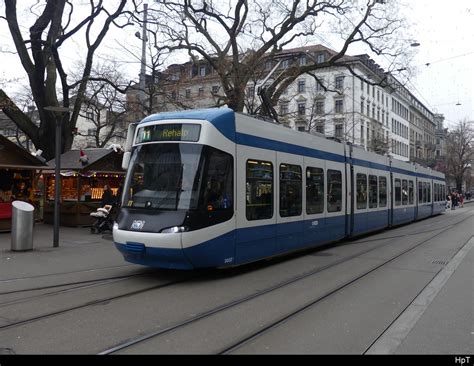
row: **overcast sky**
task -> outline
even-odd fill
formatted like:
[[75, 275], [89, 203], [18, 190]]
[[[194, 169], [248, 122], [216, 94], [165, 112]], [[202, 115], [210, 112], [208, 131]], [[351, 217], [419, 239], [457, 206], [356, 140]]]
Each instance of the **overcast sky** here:
[[[419, 0], [413, 1], [401, 0], [406, 3], [405, 12], [408, 21], [411, 25], [409, 31], [420, 45], [417, 49], [418, 53], [415, 59], [416, 75], [410, 78], [407, 87], [424, 105], [434, 112], [444, 114], [446, 119], [445, 126], [449, 127], [464, 119], [474, 120], [474, 0], [454, 0], [450, 2], [443, 0]], [[0, 21], [0, 58], [0, 79], [15, 76], [23, 76], [24, 72], [19, 65], [18, 56], [3, 51], [13, 50], [8, 30], [5, 21]], [[120, 59], [129, 61], [123, 65], [124, 71], [132, 78], [138, 78], [140, 64], [129, 55], [119, 44], [134, 43], [139, 52], [140, 43], [139, 39], [134, 39], [133, 34], [137, 29], [133, 29], [130, 36], [125, 40], [122, 32], [117, 37], [113, 36], [103, 45], [110, 50], [120, 54]], [[76, 49], [64, 57], [72, 62], [80, 56], [73, 53], [83, 47], [77, 43]], [[4, 12], [4, 4], [0, 8]], [[11, 92], [11, 87], [6, 89]]]
[[407, 9], [407, 14], [412, 24], [411, 32], [420, 44], [415, 64], [418, 72], [415, 79], [410, 82], [407, 86], [431, 111], [444, 114], [446, 119], [445, 125], [449, 127], [463, 119], [474, 120], [474, 0], [454, 0], [450, 2], [442, 0], [417, 0], [411, 2], [412, 10]]

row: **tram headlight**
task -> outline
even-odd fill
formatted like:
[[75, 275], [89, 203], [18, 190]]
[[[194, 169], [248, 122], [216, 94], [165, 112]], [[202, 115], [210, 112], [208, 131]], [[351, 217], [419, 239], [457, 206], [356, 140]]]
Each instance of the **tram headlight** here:
[[167, 228], [161, 230], [160, 233], [179, 233], [189, 231], [189, 227], [185, 226], [176, 226]]

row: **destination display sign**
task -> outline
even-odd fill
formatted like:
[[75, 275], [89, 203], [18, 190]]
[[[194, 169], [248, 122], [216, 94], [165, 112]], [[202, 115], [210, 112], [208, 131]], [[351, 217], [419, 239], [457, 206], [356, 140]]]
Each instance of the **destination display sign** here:
[[152, 125], [143, 127], [139, 129], [136, 142], [140, 143], [158, 141], [180, 141], [197, 142], [199, 139], [201, 126], [197, 124], [162, 124], [158, 125]]

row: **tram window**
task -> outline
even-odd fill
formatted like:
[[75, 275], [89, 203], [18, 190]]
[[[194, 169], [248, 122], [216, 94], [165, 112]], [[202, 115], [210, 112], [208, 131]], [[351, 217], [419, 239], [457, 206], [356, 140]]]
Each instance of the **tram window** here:
[[408, 185], [407, 180], [403, 179], [402, 182], [402, 205], [408, 205]]
[[401, 180], [399, 179], [395, 179], [395, 198], [394, 196], [395, 202], [395, 206], [400, 206], [401, 204]]
[[409, 203], [410, 205], [414, 204], [414, 183], [411, 179], [409, 182], [408, 180], [408, 193]]
[[379, 177], [379, 206], [382, 207], [386, 207], [387, 203], [387, 178], [385, 177]]
[[433, 185], [434, 191], [433, 189], [434, 193], [434, 202], [438, 202], [439, 200], [439, 191], [438, 187], [439, 187], [437, 183], [434, 183]]
[[[232, 211], [233, 205], [233, 160], [232, 156], [216, 149], [212, 149], [207, 158], [207, 168], [205, 170], [203, 179], [205, 183], [202, 200], [206, 211]], [[186, 178], [184, 175], [183, 178], [182, 189], [185, 190], [191, 183], [186, 183]]]
[[280, 205], [279, 212], [281, 217], [298, 216], [302, 214], [302, 170], [300, 166], [287, 164], [280, 164]]
[[423, 203], [423, 191], [422, 182], [418, 182], [418, 202], [419, 204]]
[[427, 184], [426, 182], [427, 192], [427, 202], [430, 203], [432, 202], [431, 189], [431, 184], [429, 181]]
[[328, 212], [338, 212], [342, 210], [342, 175], [340, 171], [332, 170], [327, 170], [327, 202]]
[[246, 216], [249, 221], [252, 220], [268, 219], [273, 217], [273, 165], [269, 162], [253, 160], [248, 160], [246, 166]]
[[378, 184], [377, 176], [371, 175], [369, 175], [369, 208], [377, 208], [378, 206], [377, 188]]
[[324, 210], [324, 171], [320, 168], [316, 168], [308, 167], [306, 170], [306, 214], [313, 214], [322, 213]]
[[356, 176], [356, 199], [357, 209], [366, 209], [367, 207], [367, 175], [358, 173]]

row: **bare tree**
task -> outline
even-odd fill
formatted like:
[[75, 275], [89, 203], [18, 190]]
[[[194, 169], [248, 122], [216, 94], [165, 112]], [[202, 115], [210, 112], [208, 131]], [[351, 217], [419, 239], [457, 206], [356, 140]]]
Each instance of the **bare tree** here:
[[[328, 29], [328, 24], [332, 25], [332, 30], [339, 33], [343, 39], [342, 46], [321, 63], [302, 64], [294, 63], [274, 78], [273, 84], [268, 87], [268, 95], [273, 105], [277, 104], [279, 98], [286, 88], [300, 75], [319, 68], [326, 68], [332, 66], [350, 65], [343, 59], [350, 45], [357, 42], [366, 44], [374, 53], [385, 56], [391, 60], [391, 68], [397, 68], [406, 50], [395, 43], [403, 37], [399, 36], [403, 29], [401, 20], [397, 18], [396, 0], [392, 0], [389, 4], [379, 0], [329, 0], [325, 1], [253, 0], [238, 0], [231, 4], [209, 0], [201, 1], [187, 0], [181, 1], [163, 0], [149, 11], [160, 25], [162, 36], [158, 45], [159, 49], [169, 52], [185, 51], [196, 61], [203, 58], [219, 76], [228, 107], [241, 112], [245, 104], [245, 89], [256, 74], [265, 59], [275, 56], [291, 44], [313, 42], [320, 29]], [[298, 54], [285, 54], [286, 59], [297, 58]]]
[[454, 180], [457, 190], [461, 191], [462, 186], [466, 171], [470, 168], [474, 158], [474, 131], [472, 125], [472, 121], [470, 122], [466, 120], [459, 122], [455, 129], [448, 132], [446, 143], [447, 150], [446, 167], [446, 174]]
[[[127, 127], [125, 123], [126, 105], [125, 96], [115, 86], [128, 84], [122, 77], [116, 62], [106, 62], [99, 65], [95, 65], [91, 71], [91, 77], [87, 87], [80, 115], [82, 118], [88, 120], [93, 127], [93, 134], [89, 133], [78, 132], [76, 136], [82, 136], [86, 141], [87, 147], [96, 147], [100, 148], [104, 147], [113, 139], [123, 139], [126, 134]], [[80, 79], [81, 75], [72, 75], [72, 77]], [[78, 63], [78, 70], [82, 69], [81, 63]]]
[[[35, 125], [28, 116], [20, 110], [4, 91], [0, 89], [0, 107], [32, 141], [37, 149], [42, 149], [44, 158], [50, 159], [54, 156], [55, 128], [56, 121], [62, 121], [62, 151], [70, 150], [73, 139], [72, 132], [75, 126], [83, 101], [93, 62], [94, 55], [107, 33], [112, 24], [121, 27], [127, 24], [118, 25], [116, 22], [124, 10], [127, 0], [119, 0], [113, 10], [107, 9], [103, 0], [89, 1], [90, 10], [89, 14], [79, 21], [74, 21], [76, 12], [72, 1], [62, 0], [48, 0], [44, 2], [38, 2], [30, 8], [32, 16], [37, 18], [29, 29], [29, 34], [24, 34], [21, 29], [25, 28], [25, 24], [20, 27], [17, 15], [17, 0], [5, 0], [5, 16], [0, 17], [7, 22], [14, 44], [22, 65], [27, 74], [32, 93], [39, 114], [40, 126]], [[83, 32], [85, 39], [86, 56], [81, 80], [70, 84], [60, 54], [64, 43], [80, 32]], [[48, 106], [56, 107], [60, 106], [73, 110], [65, 116], [63, 112], [54, 112], [46, 110]], [[75, 94], [76, 98], [73, 107], [71, 103], [71, 90], [76, 90]], [[96, 27], [97, 22], [102, 26]], [[58, 96], [58, 89], [62, 91]]]

